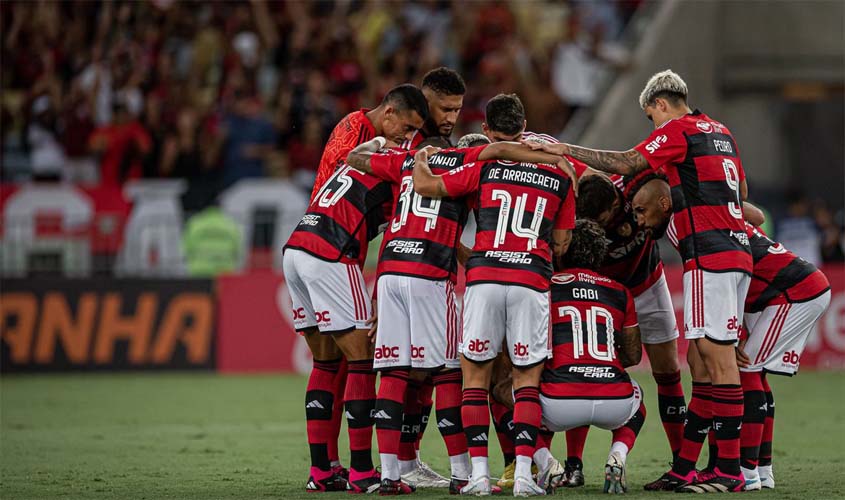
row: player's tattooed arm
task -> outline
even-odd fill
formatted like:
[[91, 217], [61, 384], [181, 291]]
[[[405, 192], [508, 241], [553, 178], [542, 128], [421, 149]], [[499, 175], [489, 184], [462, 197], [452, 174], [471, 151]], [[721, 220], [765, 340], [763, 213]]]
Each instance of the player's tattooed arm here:
[[624, 369], [625, 368], [639, 364], [642, 358], [642, 348], [640, 331], [638, 326], [623, 328], [621, 337], [617, 337], [617, 352], [618, 358]]
[[613, 151], [597, 150], [569, 144], [543, 144], [527, 141], [523, 142], [533, 149], [541, 149], [547, 152], [560, 155], [567, 155], [583, 162], [594, 169], [609, 173], [623, 175], [633, 175], [649, 167], [648, 162], [642, 154], [633, 149], [625, 151]]
[[436, 153], [439, 149], [431, 146], [428, 146], [416, 152], [414, 159], [413, 180], [415, 192], [426, 197], [447, 197], [448, 194], [441, 176], [432, 173], [428, 164], [428, 157], [432, 154]]
[[350, 151], [346, 159], [347, 164], [356, 169], [366, 173], [371, 173], [372, 169], [370, 160], [371, 156], [383, 148], [386, 142], [383, 137], [376, 137], [371, 140], [360, 144]]

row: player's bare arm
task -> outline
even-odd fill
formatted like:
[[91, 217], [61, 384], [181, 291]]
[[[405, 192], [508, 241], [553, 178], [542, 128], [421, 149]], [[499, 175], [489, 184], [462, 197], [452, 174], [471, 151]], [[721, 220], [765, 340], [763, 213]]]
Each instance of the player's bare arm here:
[[466, 246], [459, 242], [457, 250], [457, 259], [460, 264], [465, 266], [467, 261], [471, 255], [472, 249]]
[[747, 201], [743, 203], [743, 215], [746, 221], [754, 226], [759, 226], [763, 224], [766, 220], [764, 212], [760, 209]]
[[346, 159], [346, 163], [356, 169], [366, 173], [372, 172], [370, 157], [385, 146], [386, 142], [384, 138], [379, 136], [372, 139], [357, 146], [351, 150]]
[[555, 260], [559, 259], [568, 249], [572, 236], [572, 231], [568, 229], [564, 230], [553, 230], [552, 237], [551, 247]]
[[649, 167], [648, 163], [644, 156], [634, 149], [630, 149], [626, 151], [615, 151], [597, 150], [564, 143], [559, 144], [539, 143], [527, 141], [524, 144], [536, 150], [543, 150], [550, 153], [570, 156], [585, 163], [593, 169], [609, 173], [623, 175], [633, 175]]
[[414, 159], [413, 180], [415, 192], [426, 197], [446, 197], [448, 194], [441, 176], [432, 173], [428, 164], [428, 157], [438, 151], [438, 148], [428, 146], [416, 152]]
[[621, 337], [618, 339], [617, 354], [621, 364], [625, 368], [639, 364], [642, 358], [642, 348], [640, 331], [638, 326], [623, 329]]

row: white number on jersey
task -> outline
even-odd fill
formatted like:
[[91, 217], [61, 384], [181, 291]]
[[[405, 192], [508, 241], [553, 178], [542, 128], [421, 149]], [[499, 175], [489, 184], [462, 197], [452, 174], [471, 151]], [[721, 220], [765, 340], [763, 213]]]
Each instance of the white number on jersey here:
[[399, 210], [398, 219], [395, 215], [391, 222], [391, 231], [395, 233], [401, 229], [407, 222], [409, 209], [414, 215], [426, 219], [424, 232], [428, 232], [436, 227], [437, 219], [441, 204], [441, 198], [434, 198], [422, 197], [414, 192], [412, 177], [403, 177], [400, 189], [400, 193], [397, 204]]
[[739, 181], [738, 170], [734, 162], [730, 159], [723, 159], [722, 165], [726, 175], [726, 181], [729, 188], [732, 192], [736, 201], [729, 202], [728, 207], [729, 211], [733, 217], [741, 221], [743, 220], [743, 216], [739, 192]]
[[[573, 306], [559, 306], [558, 313], [561, 317], [568, 315], [571, 320], [573, 339], [573, 358], [580, 359], [584, 354], [584, 333], [582, 324], [586, 323], [587, 329], [587, 341], [588, 353], [593, 359], [601, 361], [611, 361], [615, 359], [613, 318], [608, 310], [599, 306], [592, 306], [586, 312], [586, 317], [583, 321], [579, 310]], [[605, 319], [607, 343], [605, 352], [601, 352], [598, 337], [597, 320], [600, 316]]]
[[[325, 183], [318, 192], [315, 198], [319, 206], [326, 208], [335, 205], [353, 185], [353, 180], [347, 175], [352, 168], [346, 165], [333, 174]], [[341, 185], [335, 190], [331, 191], [330, 186], [336, 182]]]
[[533, 217], [528, 227], [522, 226], [529, 194], [522, 194], [516, 197], [515, 203], [512, 202], [512, 197], [508, 191], [496, 189], [492, 192], [492, 200], [501, 202], [494, 244], [494, 248], [498, 248], [505, 240], [509, 225], [512, 233], [516, 236], [527, 239], [526, 251], [529, 251], [536, 248], [543, 217], [547, 203], [546, 198], [538, 197], [534, 208]]

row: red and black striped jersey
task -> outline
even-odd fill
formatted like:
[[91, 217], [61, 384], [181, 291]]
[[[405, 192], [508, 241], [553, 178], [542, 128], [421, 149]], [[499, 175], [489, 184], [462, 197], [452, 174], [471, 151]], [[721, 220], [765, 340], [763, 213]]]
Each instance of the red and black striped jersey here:
[[297, 248], [325, 261], [363, 264], [366, 258], [368, 242], [378, 234], [380, 226], [386, 221], [389, 208], [393, 200], [393, 191], [390, 184], [373, 175], [365, 174], [343, 163], [324, 184], [311, 203], [301, 220], [292, 233], [284, 248]]
[[[664, 271], [657, 244], [647, 232], [639, 228], [629, 202], [623, 201], [623, 205], [620, 215], [605, 228], [606, 238], [608, 242], [607, 254], [599, 272], [604, 275], [618, 281], [628, 288], [635, 297], [657, 282]], [[621, 190], [622, 176], [611, 175], [611, 180], [617, 188], [620, 201], [625, 199]]]
[[684, 262], [684, 270], [699, 269], [714, 272], [736, 271], [751, 274], [752, 260], [745, 231], [739, 187], [745, 176], [735, 141], [727, 127], [697, 110], [680, 118], [668, 121], [658, 128], [644, 141], [634, 148], [645, 157], [654, 170], [663, 169], [668, 177], [671, 188], [675, 226], [679, 252]]
[[368, 109], [361, 109], [345, 116], [334, 128], [326, 144], [318, 167], [315, 181], [310, 200], [313, 201], [317, 193], [327, 180], [335, 171], [340, 163], [344, 161], [351, 150], [356, 146], [371, 139], [376, 135], [374, 126], [366, 116]]
[[[457, 248], [468, 215], [467, 200], [463, 197], [427, 198], [414, 192], [413, 185], [414, 151], [408, 152], [375, 154], [370, 157], [372, 174], [391, 183], [396, 187], [391, 221], [385, 231], [378, 266], [378, 274], [393, 274], [413, 276], [432, 280], [457, 279]], [[478, 157], [487, 145], [477, 147], [444, 149], [428, 158], [428, 164], [435, 175], [444, 174], [465, 164], [477, 161]]]
[[629, 376], [616, 356], [616, 338], [624, 334], [623, 329], [638, 326], [633, 298], [629, 290], [620, 283], [591, 270], [575, 268], [556, 273], [551, 279], [552, 357], [547, 361], [541, 377], [540, 390], [545, 397], [561, 399], [614, 399], [631, 397], [633, 389]]
[[565, 230], [574, 228], [574, 199], [570, 178], [555, 166], [501, 161], [473, 162], [453, 170], [442, 177], [449, 196], [458, 197], [473, 193], [473, 206], [477, 228], [473, 251], [466, 265], [468, 285], [480, 283], [496, 283], [523, 286], [544, 292], [548, 290], [552, 269], [551, 241], [553, 230]]
[[751, 283], [746, 298], [746, 312], [760, 312], [768, 306], [809, 301], [821, 295], [830, 289], [830, 284], [825, 275], [812, 264], [796, 255], [768, 237], [760, 230], [750, 224], [746, 223], [747, 234], [749, 238], [754, 265]]

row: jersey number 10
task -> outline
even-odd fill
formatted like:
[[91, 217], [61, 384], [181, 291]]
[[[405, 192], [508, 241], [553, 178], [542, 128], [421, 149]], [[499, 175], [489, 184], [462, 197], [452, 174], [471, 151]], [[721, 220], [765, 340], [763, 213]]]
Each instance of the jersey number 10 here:
[[[612, 314], [606, 309], [599, 306], [593, 306], [586, 310], [586, 317], [583, 322], [579, 309], [573, 306], [559, 306], [557, 314], [561, 317], [568, 315], [571, 320], [573, 339], [573, 358], [580, 359], [584, 354], [584, 333], [583, 324], [586, 323], [587, 345], [589, 356], [595, 360], [611, 362], [615, 358], [614, 341], [614, 328]], [[598, 337], [597, 318], [604, 317], [606, 332], [606, 350], [602, 353]]]

